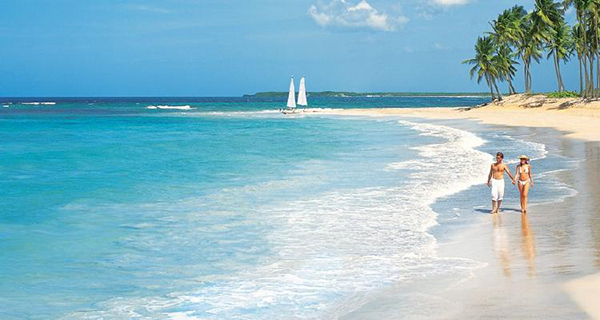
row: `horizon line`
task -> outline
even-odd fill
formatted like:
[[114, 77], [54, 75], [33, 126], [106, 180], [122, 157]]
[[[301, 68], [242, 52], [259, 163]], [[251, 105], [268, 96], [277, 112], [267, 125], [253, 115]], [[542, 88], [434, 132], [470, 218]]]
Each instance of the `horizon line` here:
[[[134, 95], [130, 96], [110, 95], [101, 95], [97, 96], [91, 95], [77, 95], [69, 96], [71, 95], [57, 96], [44, 95], [22, 96], [0, 96], [0, 99], [14, 99], [37, 98], [228, 98], [237, 97], [242, 98], [246, 96], [250, 96], [265, 93], [287, 93], [287, 91], [259, 91], [261, 92], [250, 93], [246, 93], [239, 95], [202, 95], [194, 96], [188, 95], [158, 96], [154, 96], [150, 95], [146, 96], [140, 96]], [[454, 91], [368, 91], [364, 92], [356, 91], [341, 91], [325, 90], [323, 91], [311, 91], [306, 93], [324, 93], [328, 92], [333, 93], [343, 93], [366, 94], [467, 94], [490, 95], [490, 92], [476, 92]]]

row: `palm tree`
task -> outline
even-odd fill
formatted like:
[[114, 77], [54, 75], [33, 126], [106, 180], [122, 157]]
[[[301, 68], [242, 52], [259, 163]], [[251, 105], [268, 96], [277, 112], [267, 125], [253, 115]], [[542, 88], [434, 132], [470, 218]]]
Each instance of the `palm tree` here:
[[[577, 25], [573, 26], [571, 32], [575, 51], [577, 54], [579, 64], [580, 88], [580, 95], [584, 96], [584, 82], [583, 75], [584, 67], [583, 69], [585, 45], [582, 28], [578, 23]], [[587, 68], [586, 71], [586, 79], [587, 77]]]
[[553, 26], [559, 21], [563, 20], [562, 13], [563, 15], [563, 6], [560, 2], [555, 2], [552, 0], [535, 0], [533, 16], [534, 14], [535, 18], [534, 19], [535, 23], [539, 23], [541, 27], [548, 29]]
[[532, 60], [538, 62], [542, 55], [541, 51], [540, 32], [535, 30], [535, 26], [531, 18], [533, 14], [529, 14], [523, 18], [521, 25], [521, 32], [516, 45], [517, 47], [517, 51], [524, 65], [525, 87], [526, 94], [531, 94], [531, 74], [530, 69]]
[[558, 91], [560, 92], [564, 91], [564, 85], [561, 73], [560, 66], [561, 61], [567, 62], [574, 51], [574, 43], [571, 34], [571, 28], [562, 21], [555, 24], [552, 29], [553, 30], [551, 39], [547, 44], [548, 55], [547, 56], [548, 60], [552, 55], [558, 84]]
[[[594, 58], [596, 62], [596, 83], [597, 81], [596, 88], [600, 88], [600, 34], [599, 30], [600, 22], [600, 0], [589, 0], [588, 14], [590, 38], [589, 46], [590, 46], [590, 60], [592, 65]], [[592, 73], [590, 73], [592, 80], [591, 79], [592, 95], [594, 97], [598, 97], [599, 92], [594, 89], [594, 82], [593, 78]]]
[[496, 68], [495, 47], [491, 38], [486, 36], [487, 37], [479, 37], [476, 43], [475, 48], [476, 54], [474, 58], [465, 60], [461, 63], [473, 65], [470, 71], [470, 75], [472, 79], [477, 73], [477, 83], [480, 83], [482, 79], [485, 79], [487, 84], [490, 89], [491, 96], [493, 102], [495, 99], [494, 88], [498, 93], [498, 99], [502, 100], [501, 94], [497, 88], [495, 81], [499, 74]]
[[[556, 30], [560, 24], [564, 24], [564, 20], [562, 14], [562, 6], [560, 3], [556, 3], [552, 0], [535, 0], [534, 9], [530, 16], [531, 22], [530, 36], [532, 37], [533, 41], [546, 46], [550, 46], [555, 36]], [[557, 80], [559, 83], [559, 91], [562, 91], [562, 86], [560, 78], [560, 71], [557, 71]], [[558, 61], [557, 57], [554, 58], [555, 64], [555, 69], [557, 69]], [[554, 51], [550, 51], [550, 55], [554, 55]]]
[[[588, 14], [592, 1], [598, 1], [596, 0], [564, 0], [563, 4], [565, 9], [571, 6], [575, 7], [578, 24], [578, 33], [580, 40], [579, 44], [580, 54], [580, 61], [582, 65], [583, 73], [585, 84], [582, 94], [583, 97], [590, 97], [593, 93], [594, 89], [593, 76], [588, 73], [588, 60], [592, 65], [593, 60], [588, 40], [589, 37], [588, 32], [589, 23]], [[594, 70], [591, 65], [589, 70]]]
[[515, 55], [512, 51], [511, 47], [517, 45], [519, 39], [522, 35], [521, 25], [524, 17], [526, 16], [526, 12], [522, 6], [515, 6], [505, 10], [498, 16], [497, 20], [493, 20], [490, 24], [494, 32], [488, 33], [493, 40], [497, 50], [497, 61], [500, 80], [507, 81], [510, 95], [516, 93], [512, 81], [516, 72], [514, 65], [518, 63], [513, 59]]
[[497, 48], [495, 59], [495, 64], [499, 74], [499, 78], [503, 81], [507, 81], [509, 92], [510, 95], [517, 93], [512, 83], [512, 82], [517, 71], [515, 65], [519, 63], [515, 59], [514, 61], [515, 54], [510, 47], [506, 46], [502, 46]]
[[498, 16], [497, 20], [494, 20], [490, 23], [494, 32], [489, 33], [492, 37], [497, 45], [513, 45], [517, 42], [519, 37], [522, 32], [521, 27], [522, 20], [527, 14], [525, 10], [522, 6], [515, 6], [506, 10], [505, 10]]

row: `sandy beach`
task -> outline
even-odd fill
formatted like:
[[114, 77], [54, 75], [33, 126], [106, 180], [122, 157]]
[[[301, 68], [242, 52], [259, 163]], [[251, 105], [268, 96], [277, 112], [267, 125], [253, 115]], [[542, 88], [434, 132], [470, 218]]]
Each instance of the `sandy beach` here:
[[[600, 232], [598, 228], [600, 220], [600, 123], [600, 103], [577, 101], [573, 99], [546, 99], [541, 96], [529, 97], [518, 96], [507, 98], [504, 102], [473, 108], [370, 109], [314, 111], [320, 114], [415, 117], [464, 129], [477, 122], [491, 129], [502, 128], [546, 145], [549, 151], [563, 156], [582, 160], [577, 169], [558, 172], [555, 177], [576, 190], [576, 194], [557, 203], [535, 205], [528, 216], [522, 216], [518, 210], [518, 200], [506, 205], [506, 210], [499, 215], [483, 217], [480, 223], [461, 231], [458, 237], [440, 243], [439, 256], [462, 257], [484, 262], [487, 266], [477, 270], [469, 280], [456, 283], [448, 279], [438, 278], [419, 281], [378, 293], [372, 302], [347, 315], [344, 319], [375, 319], [405, 314], [403, 310], [419, 306], [420, 298], [404, 293], [417, 291], [424, 297], [440, 299], [440, 306], [423, 307], [421, 318], [463, 319], [468, 318], [553, 319], [600, 319], [600, 308], [597, 303], [600, 292]], [[473, 189], [452, 197], [472, 198], [476, 196]], [[438, 309], [445, 310], [443, 314], [436, 313]]]
[[472, 108], [396, 108], [374, 109], [339, 109], [327, 110], [311, 109], [307, 111], [323, 114], [382, 116], [389, 116], [393, 115], [410, 116], [432, 119], [471, 119], [486, 124], [503, 125], [507, 126], [520, 127], [553, 128], [564, 132], [567, 137], [590, 141], [600, 141], [600, 101], [588, 101], [572, 98], [552, 99], [541, 95], [527, 96], [521, 94], [507, 97], [501, 102], [495, 102], [484, 106]]

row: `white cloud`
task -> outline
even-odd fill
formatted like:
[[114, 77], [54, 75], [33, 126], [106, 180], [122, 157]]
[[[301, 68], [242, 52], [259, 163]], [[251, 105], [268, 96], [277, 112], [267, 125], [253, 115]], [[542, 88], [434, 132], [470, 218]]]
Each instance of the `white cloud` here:
[[440, 51], [442, 51], [450, 49], [449, 47], [440, 43], [436, 42], [435, 42], [433, 46], [434, 49]]
[[391, 16], [376, 9], [369, 4], [366, 0], [362, 0], [355, 4], [348, 0], [332, 0], [327, 4], [312, 5], [309, 9], [309, 13], [315, 22], [321, 26], [353, 27], [356, 28], [368, 28], [381, 31], [393, 31], [398, 29], [408, 22], [408, 18], [402, 15], [395, 16]]
[[475, 1], [476, 0], [420, 0], [416, 7], [417, 17], [427, 20], [432, 20], [436, 15], [441, 14], [448, 11], [451, 7], [455, 7], [465, 5]]
[[439, 5], [442, 6], [455, 6], [467, 4], [470, 1], [468, 0], [431, 0], [433, 4]]
[[151, 5], [139, 4], [128, 4], [124, 5], [125, 8], [130, 10], [148, 13], [163, 14], [167, 14], [172, 13], [172, 10], [156, 6]]

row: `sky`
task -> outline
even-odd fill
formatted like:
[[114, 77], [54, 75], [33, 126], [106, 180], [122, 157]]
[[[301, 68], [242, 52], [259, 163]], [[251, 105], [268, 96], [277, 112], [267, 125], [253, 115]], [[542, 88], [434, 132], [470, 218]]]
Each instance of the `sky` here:
[[[475, 92], [488, 90], [483, 83], [479, 85], [469, 77], [469, 67], [460, 62], [474, 55], [473, 47], [477, 38], [490, 30], [489, 22], [503, 10], [518, 3], [531, 11], [534, 0], [176, 0], [0, 0], [0, 97], [115, 96], [235, 96], [262, 91], [287, 91], [290, 75], [307, 77], [307, 91], [406, 92]], [[555, 91], [556, 82], [552, 61], [546, 59], [532, 67], [533, 91]], [[567, 89], [578, 90], [578, 67], [576, 58], [562, 69]], [[523, 91], [523, 75], [520, 69], [515, 82], [518, 91]], [[572, 20], [573, 12], [566, 14]]]

